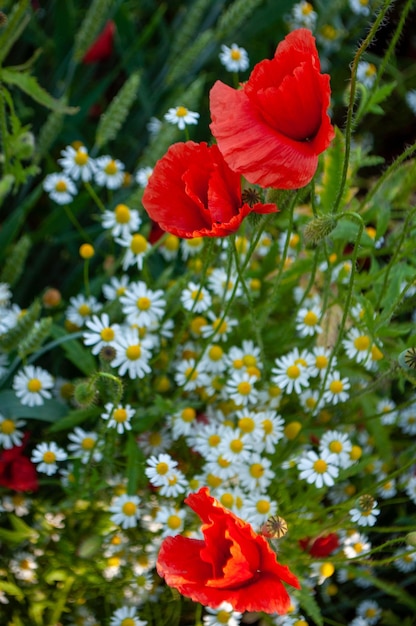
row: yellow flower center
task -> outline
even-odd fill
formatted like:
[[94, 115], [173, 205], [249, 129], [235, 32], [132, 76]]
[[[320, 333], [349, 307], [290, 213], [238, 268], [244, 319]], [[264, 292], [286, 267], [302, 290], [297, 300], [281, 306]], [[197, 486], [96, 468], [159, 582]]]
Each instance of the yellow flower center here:
[[207, 483], [210, 487], [215, 488], [220, 486], [222, 482], [221, 478], [211, 473], [207, 475], [206, 480]]
[[178, 250], [180, 242], [179, 238], [177, 236], [169, 234], [166, 238], [164, 242], [164, 245], [169, 251], [173, 252], [177, 250]]
[[360, 542], [356, 542], [353, 546], [355, 552], [358, 554], [362, 552], [364, 548], [363, 544]]
[[290, 238], [289, 245], [291, 248], [295, 248], [299, 243], [300, 239], [300, 236], [299, 235], [295, 233], [296, 234], [292, 234]]
[[313, 8], [311, 4], [307, 2], [305, 2], [302, 7], [302, 14], [306, 16], [310, 14], [313, 10]]
[[221, 437], [217, 434], [213, 434], [209, 436], [208, 441], [208, 445], [211, 447], [215, 447], [220, 443], [221, 439]]
[[47, 463], [48, 464], [53, 464], [56, 460], [56, 456], [54, 452], [50, 451], [46, 451], [43, 455], [43, 462]]
[[158, 432], [152, 432], [149, 436], [148, 441], [149, 439], [149, 444], [152, 446], [157, 446], [161, 444], [162, 438], [161, 434]]
[[151, 300], [147, 297], [144, 296], [137, 299], [136, 305], [139, 310], [144, 311], [149, 309], [151, 305]]
[[116, 422], [120, 423], [124, 423], [127, 419], [127, 411], [123, 408], [117, 408], [113, 413], [113, 417]]
[[255, 423], [253, 419], [249, 417], [243, 417], [239, 419], [238, 426], [244, 433], [249, 433], [253, 431], [255, 427]]
[[316, 473], [321, 474], [325, 473], [327, 469], [328, 466], [326, 462], [322, 459], [318, 459], [318, 460], [314, 462], [313, 467]]
[[356, 338], [353, 343], [354, 343], [354, 347], [359, 351], [366, 351], [369, 349], [370, 345], [370, 338], [366, 335], [361, 335]]
[[208, 353], [211, 360], [216, 361], [222, 360], [221, 359], [223, 355], [223, 351], [221, 347], [217, 345], [215, 345], [210, 348]]
[[242, 441], [239, 439], [235, 439], [230, 442], [230, 448], [233, 453], [239, 453], [243, 450], [244, 446]]
[[136, 622], [134, 618], [133, 618], [127, 617], [129, 618], [124, 618], [121, 622], [120, 626], [135, 626]]
[[185, 371], [185, 377], [189, 380], [193, 381], [197, 379], [198, 374], [197, 370], [193, 367], [188, 367]]
[[136, 504], [133, 502], [129, 501], [125, 503], [124, 503], [122, 508], [122, 512], [127, 516], [131, 516], [135, 515], [137, 508]]
[[55, 185], [55, 191], [61, 193], [63, 193], [67, 191], [67, 183], [63, 180], [59, 180]]
[[217, 318], [212, 324], [213, 329], [220, 334], [225, 334], [227, 331], [228, 326], [226, 321], [219, 318]]
[[86, 450], [90, 450], [94, 448], [96, 442], [94, 438], [90, 437], [85, 437], [82, 441], [81, 445], [82, 449]]
[[126, 354], [127, 359], [134, 361], [139, 359], [141, 355], [141, 349], [140, 345], [133, 345], [128, 347], [125, 354]]
[[320, 574], [326, 578], [327, 578], [333, 575], [334, 571], [334, 566], [332, 563], [326, 562], [321, 565], [320, 570]]
[[191, 296], [192, 300], [197, 301], [202, 301], [204, 298], [204, 294], [198, 289], [199, 290], [194, 290], [191, 292]]
[[270, 502], [266, 500], [259, 500], [256, 505], [256, 508], [258, 512], [262, 514], [266, 514], [269, 512], [270, 508]]
[[173, 530], [180, 528], [181, 524], [181, 518], [177, 515], [173, 514], [168, 517], [167, 522], [168, 527]]
[[265, 471], [263, 466], [259, 463], [255, 463], [250, 466], [250, 475], [257, 479], [263, 476], [264, 472]]
[[82, 317], [86, 317], [90, 315], [91, 311], [90, 307], [88, 304], [84, 303], [78, 307], [78, 312]]
[[135, 234], [132, 238], [130, 245], [130, 248], [133, 253], [137, 255], [142, 254], [146, 251], [147, 247], [147, 242], [145, 238], [141, 235], [139, 234]]
[[343, 390], [343, 384], [341, 380], [335, 380], [330, 383], [329, 388], [332, 393], [337, 394], [341, 393]]
[[241, 54], [239, 50], [237, 49], [232, 49], [230, 53], [230, 56], [233, 61], [237, 61], [240, 60], [241, 56]]
[[183, 421], [189, 423], [193, 421], [196, 417], [196, 412], [192, 407], [188, 407], [182, 410], [181, 417]]
[[108, 342], [113, 340], [115, 336], [114, 330], [112, 328], [108, 327], [106, 327], [100, 332], [100, 336], [102, 340]]
[[117, 205], [114, 211], [116, 222], [120, 224], [125, 224], [129, 222], [130, 220], [130, 212], [129, 208], [125, 205], [124, 204], [121, 204]]
[[318, 316], [312, 311], [308, 311], [304, 317], [304, 321], [305, 325], [310, 326], [315, 326], [318, 322]]
[[255, 356], [251, 355], [245, 355], [243, 358], [243, 364], [247, 367], [253, 367], [257, 365], [257, 360]]
[[156, 466], [156, 472], [160, 475], [165, 475], [168, 471], [169, 467], [167, 463], [163, 462], [159, 462]]
[[341, 442], [338, 440], [334, 440], [329, 444], [329, 448], [331, 452], [338, 454], [343, 450], [343, 446]]
[[231, 508], [233, 506], [234, 502], [234, 497], [232, 494], [228, 493], [223, 493], [220, 498], [220, 502], [227, 508]]
[[375, 345], [373, 345], [371, 349], [371, 356], [373, 361], [378, 361], [382, 359], [383, 358], [383, 354], [379, 348]]
[[118, 171], [117, 165], [115, 161], [114, 160], [110, 160], [106, 166], [105, 165], [104, 171], [106, 174], [111, 176], [115, 175]]
[[246, 396], [250, 394], [252, 387], [250, 383], [246, 381], [242, 381], [237, 385], [237, 389], [240, 395]]
[[221, 456], [218, 459], [218, 465], [223, 468], [226, 468], [230, 466], [231, 462], [227, 460]]
[[321, 29], [321, 34], [322, 34], [324, 38], [331, 41], [336, 39], [337, 33], [335, 27], [330, 24], [325, 24]]
[[316, 407], [317, 401], [314, 397], [311, 396], [307, 398], [305, 404], [308, 409], [313, 409]]
[[367, 77], [371, 77], [377, 72], [375, 64], [369, 63], [368, 67], [365, 72]]
[[231, 615], [230, 613], [224, 610], [219, 610], [216, 616], [216, 621], [220, 623], [221, 624], [225, 624], [226, 626], [229, 622]]
[[12, 434], [15, 430], [16, 428], [13, 420], [9, 419], [5, 419], [1, 422], [0, 427], [0, 429], [3, 434], [8, 435]]
[[326, 356], [322, 355], [319, 355], [316, 357], [315, 364], [318, 369], [324, 369], [328, 364], [328, 359]]
[[273, 431], [273, 423], [271, 420], [267, 419], [266, 419], [262, 421], [262, 427], [266, 435], [270, 435]]
[[177, 117], [184, 117], [188, 114], [188, 110], [187, 108], [183, 106], [180, 106], [176, 108], [176, 113]]
[[88, 154], [84, 151], [78, 149], [75, 154], [74, 159], [75, 163], [79, 166], [82, 167], [86, 165], [88, 161]]
[[29, 392], [35, 393], [39, 392], [42, 388], [42, 384], [40, 380], [36, 378], [32, 379], [30, 379], [27, 384], [27, 388]]
[[296, 365], [292, 365], [288, 367], [286, 371], [287, 375], [290, 379], [297, 379], [300, 375], [301, 371], [299, 367]]

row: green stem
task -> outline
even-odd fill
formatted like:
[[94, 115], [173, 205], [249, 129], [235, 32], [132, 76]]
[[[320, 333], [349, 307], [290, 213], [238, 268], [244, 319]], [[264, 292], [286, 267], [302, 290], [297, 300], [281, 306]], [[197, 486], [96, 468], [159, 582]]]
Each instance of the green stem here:
[[391, 4], [391, 0], [385, 0], [384, 6], [380, 11], [367, 36], [359, 47], [352, 63], [350, 90], [345, 131], [345, 151], [341, 181], [337, 196], [335, 200], [333, 212], [335, 213], [338, 211], [343, 195], [348, 176], [349, 160], [350, 155], [352, 130], [356, 123], [353, 116], [356, 91], [357, 77], [357, 72], [358, 64], [363, 54], [373, 39]]
[[92, 186], [89, 182], [84, 182], [84, 186], [100, 211], [103, 212], [107, 209], [97, 194]]
[[6, 112], [6, 104], [5, 99], [3, 93], [4, 87], [0, 85], [0, 134], [2, 138], [2, 144], [4, 157], [3, 162], [3, 171], [4, 175], [11, 173], [12, 169], [11, 164], [9, 140], [9, 135], [7, 127]]
[[85, 259], [84, 264], [83, 270], [84, 286], [87, 298], [91, 295], [89, 279], [89, 259]]
[[64, 209], [68, 218], [80, 235], [82, 239], [86, 242], [91, 243], [91, 239], [82, 227], [76, 217], [73, 213], [69, 205], [64, 205]]

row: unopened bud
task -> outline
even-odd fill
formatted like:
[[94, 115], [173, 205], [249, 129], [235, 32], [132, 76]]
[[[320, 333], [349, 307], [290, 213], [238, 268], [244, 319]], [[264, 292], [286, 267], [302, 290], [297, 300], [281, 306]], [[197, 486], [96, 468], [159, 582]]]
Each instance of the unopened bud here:
[[78, 405], [86, 407], [94, 404], [97, 394], [95, 386], [90, 380], [80, 382], [75, 386], [74, 393], [74, 397], [75, 401]]
[[316, 244], [324, 239], [335, 229], [337, 222], [332, 216], [328, 215], [329, 216], [323, 216], [317, 217], [307, 224], [304, 230], [304, 238], [306, 244]]
[[282, 517], [278, 516], [272, 516], [263, 524], [260, 531], [262, 535], [268, 538], [276, 538], [278, 539], [282, 537], [287, 533], [288, 527], [286, 521]]
[[416, 531], [412, 531], [406, 535], [405, 540], [408, 545], [414, 547], [416, 547]]

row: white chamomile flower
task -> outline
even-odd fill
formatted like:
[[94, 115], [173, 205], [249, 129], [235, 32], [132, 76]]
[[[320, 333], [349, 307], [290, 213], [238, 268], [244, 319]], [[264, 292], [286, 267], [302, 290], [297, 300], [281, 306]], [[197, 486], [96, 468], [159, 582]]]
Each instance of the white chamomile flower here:
[[180, 247], [180, 238], [175, 235], [168, 233], [166, 233], [163, 238], [161, 243], [159, 247], [159, 251], [162, 257], [167, 261], [171, 261], [175, 259], [178, 255]]
[[226, 359], [226, 355], [224, 349], [218, 344], [213, 344], [208, 346], [204, 353], [204, 355], [202, 359], [204, 370], [209, 373], [214, 374], [221, 374], [225, 370], [227, 366]]
[[234, 463], [239, 463], [244, 464], [250, 459], [253, 449], [253, 443], [247, 434], [243, 434], [239, 429], [228, 428], [217, 448], [219, 453], [221, 454], [223, 458]]
[[37, 464], [37, 470], [48, 475], [49, 476], [55, 474], [58, 468], [57, 462], [67, 460], [67, 453], [62, 448], [58, 447], [56, 443], [52, 441], [53, 442], [45, 442], [38, 444], [32, 452], [31, 461]]
[[69, 299], [69, 306], [67, 307], [65, 315], [67, 320], [76, 326], [80, 328], [85, 325], [86, 321], [90, 319], [92, 315], [100, 310], [101, 305], [94, 296], [85, 296], [81, 294], [80, 295], [74, 296]]
[[12, 292], [8, 283], [4, 282], [0, 282], [0, 307], [4, 307], [8, 305], [12, 297]]
[[166, 302], [163, 296], [163, 291], [159, 290], [153, 291], [149, 289], [144, 281], [139, 281], [130, 284], [124, 293], [120, 298], [123, 312], [126, 316], [127, 322], [132, 325], [149, 328], [155, 323], [159, 322], [163, 316], [165, 311]]
[[385, 481], [381, 483], [377, 489], [377, 494], [383, 499], [387, 499], [395, 497], [397, 493], [396, 482], [394, 478], [390, 478], [390, 479], [386, 477]]
[[384, 425], [390, 425], [395, 423], [397, 419], [398, 415], [398, 411], [395, 404], [392, 400], [388, 398], [384, 398], [379, 401], [376, 408], [377, 413], [381, 415], [381, 423]]
[[370, 89], [373, 85], [376, 79], [377, 70], [376, 66], [372, 63], [365, 61], [359, 61], [357, 68], [357, 80], [363, 84], [366, 87]]
[[354, 533], [347, 535], [343, 543], [343, 551], [346, 557], [352, 559], [358, 556], [362, 556], [368, 553], [371, 549], [371, 544], [366, 535], [358, 532], [354, 532]]
[[209, 323], [201, 327], [201, 333], [203, 338], [215, 338], [215, 340], [226, 341], [233, 328], [238, 325], [238, 321], [236, 319], [232, 319], [227, 316], [217, 317], [212, 311], [208, 311], [207, 316]]
[[255, 452], [251, 454], [247, 460], [240, 469], [239, 474], [239, 480], [242, 487], [250, 493], [254, 492], [259, 493], [264, 493], [267, 488], [275, 477], [275, 473], [271, 468], [273, 463], [268, 459]]
[[141, 168], [136, 172], [135, 176], [135, 180], [140, 187], [145, 188], [147, 185], [150, 177], [153, 172], [153, 168], [149, 166], [148, 166]]
[[256, 528], [260, 528], [265, 521], [269, 518], [277, 513], [277, 503], [268, 495], [255, 492], [246, 497], [244, 501], [243, 509], [241, 513], [242, 518]]
[[145, 470], [145, 473], [154, 486], [161, 486], [167, 483], [167, 477], [173, 470], [177, 468], [177, 461], [176, 463], [168, 453], [162, 453], [156, 456], [152, 455], [146, 462], [147, 466]]
[[147, 626], [147, 621], [144, 621], [138, 618], [136, 614], [136, 609], [133, 607], [127, 607], [127, 606], [116, 610], [113, 614], [110, 621], [110, 626]]
[[395, 558], [393, 564], [399, 571], [403, 573], [407, 573], [412, 571], [416, 569], [416, 550], [414, 546], [407, 545], [403, 548], [400, 548], [395, 554]]
[[208, 291], [203, 287], [191, 281], [183, 291], [180, 297], [182, 305], [185, 310], [194, 312], [195, 313], [201, 313], [210, 308], [212, 300]]
[[165, 114], [164, 119], [170, 123], [177, 125], [180, 130], [184, 130], [187, 125], [193, 124], [197, 124], [199, 117], [199, 113], [190, 111], [184, 106], [177, 106], [169, 109], [167, 113]]
[[348, 378], [341, 378], [341, 374], [338, 372], [334, 372], [329, 375], [326, 382], [325, 391], [323, 397], [323, 401], [328, 403], [337, 404], [340, 402], [344, 402], [348, 399], [349, 395], [348, 391], [350, 387], [350, 384]]
[[16, 446], [20, 446], [22, 442], [24, 435], [23, 431], [19, 430], [20, 428], [24, 427], [26, 423], [23, 420], [7, 418], [0, 414], [0, 445], [5, 449], [10, 449]]
[[211, 291], [219, 297], [227, 301], [232, 297], [236, 298], [242, 295], [243, 291], [241, 283], [237, 284], [238, 280], [238, 276], [234, 271], [228, 272], [223, 268], [213, 268], [208, 277], [208, 285]]
[[68, 451], [72, 454], [70, 455], [81, 459], [81, 462], [85, 464], [90, 462], [91, 460], [97, 462], [101, 461], [102, 455], [97, 446], [98, 440], [98, 435], [94, 432], [88, 432], [79, 427], [75, 427], [73, 432], [68, 435], [68, 439], [72, 442], [68, 445]]
[[49, 390], [53, 388], [54, 384], [53, 377], [45, 370], [40, 367], [31, 365], [26, 365], [21, 371], [17, 373], [13, 380], [13, 388], [22, 405], [30, 406], [30, 407], [43, 405], [45, 399], [49, 399], [53, 396]]
[[119, 203], [113, 210], [106, 210], [103, 214], [101, 219], [102, 227], [107, 230], [111, 230], [112, 237], [120, 237], [124, 238], [129, 237], [130, 234], [138, 230], [142, 221], [137, 210], [129, 208], [127, 205]]
[[140, 500], [139, 496], [123, 494], [116, 498], [109, 509], [112, 514], [111, 517], [111, 521], [115, 524], [120, 526], [125, 529], [137, 526], [137, 522], [140, 518], [141, 512], [139, 508]]
[[83, 334], [83, 341], [86, 346], [92, 346], [91, 350], [92, 354], [97, 355], [102, 349], [112, 344], [116, 339], [120, 329], [119, 324], [111, 324], [108, 314], [102, 313], [101, 317], [93, 315], [91, 319], [86, 321], [85, 325], [90, 331]]
[[352, 522], [360, 526], [372, 526], [376, 523], [378, 515], [380, 514], [380, 510], [377, 506], [378, 502], [370, 496], [363, 495], [357, 500], [357, 506], [349, 510], [349, 514]]
[[155, 522], [161, 525], [162, 531], [161, 537], [173, 536], [178, 534], [183, 531], [186, 515], [186, 511], [183, 509], [179, 509], [171, 505], [163, 505], [159, 507], [156, 515]]
[[105, 403], [105, 411], [101, 414], [101, 418], [107, 421], [108, 428], [114, 428], [120, 434], [132, 428], [130, 423], [131, 419], [135, 414], [135, 410], [128, 404], [124, 406], [120, 404], [116, 406], [111, 403]]
[[248, 69], [249, 65], [249, 60], [247, 51], [243, 48], [234, 43], [229, 47], [225, 45], [221, 45], [221, 52], [219, 55], [220, 61], [227, 71], [231, 72], [235, 72], [244, 71]]
[[97, 158], [95, 161], [96, 169], [94, 177], [96, 182], [99, 186], [108, 188], [109, 189], [117, 189], [122, 186], [124, 179], [124, 172], [125, 166], [121, 161], [114, 159], [109, 155], [105, 155]]
[[358, 616], [363, 618], [368, 626], [372, 626], [378, 622], [381, 616], [382, 611], [379, 605], [373, 600], [363, 600], [357, 607], [356, 611]]
[[359, 363], [363, 363], [367, 361], [370, 356], [372, 343], [371, 339], [368, 334], [361, 331], [357, 328], [352, 328], [348, 333], [347, 338], [342, 343], [348, 357], [353, 360]]
[[227, 602], [223, 602], [216, 608], [205, 607], [206, 614], [203, 618], [203, 626], [239, 626], [242, 614], [234, 610], [231, 604]]
[[192, 406], [188, 406], [181, 409], [171, 416], [170, 421], [172, 436], [174, 440], [178, 439], [181, 436], [187, 436], [191, 433], [194, 428], [197, 415], [196, 411]]
[[313, 30], [316, 24], [317, 19], [318, 15], [313, 9], [312, 4], [304, 0], [301, 1], [293, 6], [290, 21], [292, 28], [298, 28], [303, 27], [308, 29]]
[[297, 465], [300, 479], [304, 479], [310, 484], [314, 484], [318, 488], [325, 486], [331, 487], [334, 483], [334, 479], [338, 476], [339, 471], [333, 454], [326, 451], [321, 452], [319, 455], [313, 451], [306, 451], [300, 458]]
[[141, 378], [152, 371], [148, 363], [151, 356], [151, 352], [152, 342], [146, 338], [139, 340], [137, 329], [128, 329], [122, 334], [121, 334], [113, 344], [116, 351], [116, 356], [111, 362], [111, 366], [118, 369], [119, 376], [123, 376], [127, 373], [130, 379]]
[[257, 377], [245, 371], [237, 371], [232, 373], [226, 384], [225, 391], [226, 395], [239, 407], [242, 406], [244, 407], [255, 404], [258, 398], [258, 391], [255, 387], [255, 383], [257, 382]]
[[77, 188], [73, 181], [65, 173], [54, 173], [47, 175], [43, 183], [44, 190], [48, 193], [50, 198], [58, 204], [64, 205], [72, 202], [74, 197], [77, 193]]
[[144, 257], [151, 250], [151, 246], [144, 236], [137, 232], [135, 233], [130, 233], [124, 236], [125, 237], [115, 238], [117, 243], [126, 249], [122, 264], [123, 270], [127, 270], [131, 266], [137, 265], [136, 266], [138, 270], [142, 270]]
[[402, 410], [399, 414], [398, 421], [398, 425], [402, 432], [409, 435], [416, 435], [416, 403], [414, 403]]
[[188, 258], [196, 256], [202, 249], [204, 245], [204, 237], [195, 237], [197, 238], [183, 239], [181, 241], [181, 254], [184, 260], [187, 260]]
[[88, 155], [88, 152], [84, 145], [77, 148], [70, 146], [68, 146], [61, 152], [62, 158], [58, 159], [58, 163], [62, 168], [65, 174], [75, 181], [80, 180], [87, 182], [93, 178], [96, 168], [94, 160]]
[[104, 296], [107, 300], [111, 302], [120, 298], [124, 294], [127, 289], [129, 285], [129, 277], [126, 275], [122, 275], [119, 277], [113, 276], [109, 283], [103, 285], [102, 290]]
[[350, 455], [352, 448], [352, 444], [347, 435], [341, 432], [333, 430], [334, 431], [327, 431], [322, 437], [319, 444], [319, 449], [321, 453], [328, 452], [332, 454], [334, 464], [341, 468], [345, 468], [351, 466], [351, 459]]
[[176, 365], [175, 381], [178, 386], [183, 388], [184, 391], [194, 391], [200, 388], [206, 388], [209, 384], [210, 380], [205, 370], [202, 362], [196, 363], [195, 359], [185, 359]]
[[311, 307], [304, 307], [299, 310], [296, 317], [296, 329], [300, 337], [314, 336], [313, 335], [322, 333], [322, 327], [318, 324], [321, 316], [321, 311], [319, 307], [315, 305]]
[[157, 135], [160, 130], [162, 126], [162, 122], [157, 118], [154, 116], [152, 116], [149, 121], [146, 125], [146, 129], [147, 129], [151, 137], [153, 137]]
[[369, 0], [349, 0], [349, 5], [354, 14], [367, 16], [371, 13], [370, 12]]
[[294, 392], [300, 394], [303, 388], [309, 386], [309, 374], [308, 363], [305, 359], [301, 358], [295, 354], [291, 353], [275, 359], [275, 366], [272, 370], [272, 375], [271, 379], [273, 383], [288, 394]]

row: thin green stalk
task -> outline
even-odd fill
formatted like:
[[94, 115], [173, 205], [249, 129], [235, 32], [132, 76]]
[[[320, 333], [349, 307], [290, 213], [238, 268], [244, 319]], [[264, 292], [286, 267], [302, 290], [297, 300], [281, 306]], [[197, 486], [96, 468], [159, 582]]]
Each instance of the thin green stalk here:
[[358, 64], [363, 54], [373, 39], [387, 12], [391, 4], [391, 0], [385, 0], [384, 6], [380, 11], [367, 36], [359, 47], [352, 63], [350, 90], [345, 131], [345, 151], [343, 167], [340, 185], [334, 205], [334, 214], [338, 211], [343, 195], [345, 186], [347, 181], [348, 173], [352, 131], [356, 122], [354, 118], [354, 109], [356, 89], [357, 79], [357, 72]]
[[4, 159], [2, 159], [3, 165], [3, 174], [6, 175], [12, 172], [10, 154], [10, 148], [8, 138], [8, 134], [6, 112], [6, 104], [5, 99], [3, 93], [4, 87], [0, 86], [0, 134], [2, 138], [2, 145], [3, 149]]
[[85, 259], [84, 262], [83, 272], [84, 284], [86, 295], [88, 297], [91, 295], [89, 279], [89, 259]]
[[287, 234], [276, 278], [273, 285], [272, 291], [268, 297], [268, 301], [259, 316], [259, 327], [263, 328], [274, 305], [278, 290], [280, 286], [283, 275], [287, 257], [288, 250], [294, 222], [294, 210], [301, 190], [298, 190], [292, 198], [288, 208], [289, 220], [289, 224], [287, 230]]
[[68, 218], [80, 235], [82, 239], [86, 242], [91, 243], [91, 239], [82, 227], [76, 217], [73, 213], [69, 205], [64, 205], [64, 209], [66, 214]]
[[106, 208], [101, 200], [89, 182], [84, 182], [84, 186], [100, 211], [103, 212], [107, 209]]

